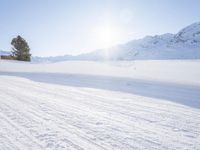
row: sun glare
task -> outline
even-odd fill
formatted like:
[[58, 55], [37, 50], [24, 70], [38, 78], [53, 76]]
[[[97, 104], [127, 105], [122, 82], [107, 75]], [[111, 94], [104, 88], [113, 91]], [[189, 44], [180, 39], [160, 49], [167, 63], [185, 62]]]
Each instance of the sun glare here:
[[101, 47], [106, 48], [107, 48], [115, 44], [116, 44], [116, 43], [119, 39], [120, 36], [119, 35], [120, 32], [119, 31], [115, 26], [111, 25], [107, 24], [109, 25], [104, 25], [106, 24], [99, 26], [95, 28], [94, 33], [95, 37], [94, 37], [97, 41]]

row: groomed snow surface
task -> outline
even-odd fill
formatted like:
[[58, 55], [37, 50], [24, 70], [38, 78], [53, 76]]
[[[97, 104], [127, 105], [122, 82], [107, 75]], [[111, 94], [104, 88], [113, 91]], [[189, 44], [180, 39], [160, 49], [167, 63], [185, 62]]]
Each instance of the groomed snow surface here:
[[90, 62], [72, 61], [56, 63], [43, 63], [36, 64], [11, 61], [4, 61], [0, 60], [0, 150], [96, 150], [130, 150], [157, 149], [200, 150], [200, 61], [184, 60], [170, 61], [143, 61], [121, 62]]

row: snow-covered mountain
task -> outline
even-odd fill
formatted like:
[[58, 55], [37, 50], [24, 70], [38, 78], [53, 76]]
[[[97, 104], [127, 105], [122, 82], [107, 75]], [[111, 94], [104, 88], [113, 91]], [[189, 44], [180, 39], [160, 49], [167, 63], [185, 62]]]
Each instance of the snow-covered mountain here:
[[123, 45], [117, 46], [112, 48], [108, 50], [110, 58], [111, 59], [133, 60], [134, 59], [199, 59], [200, 57], [200, 22], [191, 25], [181, 30], [176, 34], [171, 34], [167, 33], [162, 35], [148, 36], [142, 39], [131, 41], [130, 42]]
[[79, 55], [75, 56], [65, 55], [66, 56], [48, 57], [44, 58], [38, 57], [33, 57], [34, 62], [35, 61], [52, 61], [75, 60], [102, 60], [106, 59], [111, 60], [124, 60], [147, 59], [200, 59], [200, 22], [198, 22], [184, 28], [177, 33], [178, 34], [173, 34], [167, 33], [167, 34], [151, 36], [147, 36], [141, 39], [131, 41], [125, 44], [115, 46], [111, 48], [107, 49], [92, 51], [94, 52]]
[[195, 23], [183, 29], [175, 35], [176, 42], [180, 42], [195, 46], [199, 46], [200, 42], [200, 22], [196, 23]]
[[12, 53], [11, 52], [0, 50], [0, 56], [8, 56]]

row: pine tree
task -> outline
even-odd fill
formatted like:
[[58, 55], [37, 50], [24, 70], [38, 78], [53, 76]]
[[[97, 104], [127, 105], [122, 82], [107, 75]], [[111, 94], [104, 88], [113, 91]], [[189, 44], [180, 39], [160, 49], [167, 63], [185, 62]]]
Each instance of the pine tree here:
[[16, 60], [27, 61], [31, 61], [31, 58], [30, 49], [27, 42], [20, 36], [18, 35], [17, 37], [12, 39], [11, 44], [13, 46], [12, 48], [12, 52], [13, 56]]

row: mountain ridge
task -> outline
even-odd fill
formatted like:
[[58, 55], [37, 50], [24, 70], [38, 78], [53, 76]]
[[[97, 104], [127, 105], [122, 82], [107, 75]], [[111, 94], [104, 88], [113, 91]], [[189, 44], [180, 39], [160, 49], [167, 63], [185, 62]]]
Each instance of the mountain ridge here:
[[95, 61], [108, 60], [149, 60], [172, 59], [200, 59], [200, 22], [196, 22], [182, 29], [175, 34], [167, 33], [159, 35], [150, 36], [146, 36], [140, 39], [130, 41], [124, 44], [114, 46], [110, 48], [97, 50], [87, 53], [76, 55], [77, 56], [68, 55], [49, 57], [32, 57], [32, 60], [36, 62], [54, 62], [70, 60], [91, 60]]

